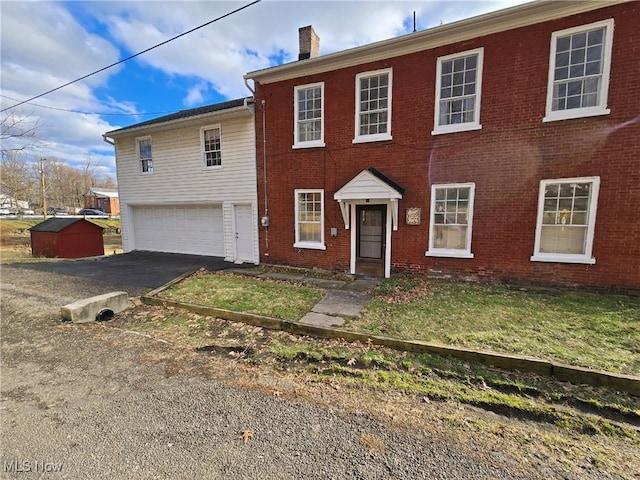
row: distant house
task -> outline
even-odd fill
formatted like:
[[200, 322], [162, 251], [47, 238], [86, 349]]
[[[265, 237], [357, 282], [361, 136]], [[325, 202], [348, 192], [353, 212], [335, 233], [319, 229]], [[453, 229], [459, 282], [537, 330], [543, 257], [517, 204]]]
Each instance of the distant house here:
[[103, 228], [82, 218], [50, 218], [30, 228], [32, 255], [36, 257], [79, 258], [104, 255]]
[[5, 194], [0, 194], [0, 208], [5, 208], [13, 210], [24, 210], [29, 208], [29, 203], [26, 201], [18, 200], [12, 197]]
[[112, 216], [120, 215], [119, 195], [117, 190], [91, 187], [87, 193], [83, 195], [84, 199], [84, 208], [91, 209], [98, 209]]
[[124, 251], [142, 250], [215, 256], [231, 261], [259, 263], [254, 126], [254, 110], [252, 98], [242, 98], [230, 101], [182, 111], [106, 133], [105, 140], [112, 139], [115, 146], [123, 246]]
[[256, 136], [259, 208], [267, 217], [259, 233], [262, 262], [390, 276], [392, 271], [415, 271], [433, 275], [640, 292], [640, 88], [640, 63], [638, 59], [640, 2], [605, 2], [534, 2], [339, 52], [319, 56], [318, 37], [310, 26], [299, 30], [301, 50], [298, 61], [248, 73], [244, 79], [254, 81], [256, 103], [262, 107], [256, 118]]

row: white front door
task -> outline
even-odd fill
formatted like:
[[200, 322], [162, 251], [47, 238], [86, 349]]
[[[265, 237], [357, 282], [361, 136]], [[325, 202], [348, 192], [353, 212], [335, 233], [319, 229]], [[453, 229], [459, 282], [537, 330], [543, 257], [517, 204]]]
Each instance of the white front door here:
[[233, 260], [248, 261], [254, 261], [254, 247], [253, 224], [253, 220], [252, 205], [235, 205], [235, 259]]

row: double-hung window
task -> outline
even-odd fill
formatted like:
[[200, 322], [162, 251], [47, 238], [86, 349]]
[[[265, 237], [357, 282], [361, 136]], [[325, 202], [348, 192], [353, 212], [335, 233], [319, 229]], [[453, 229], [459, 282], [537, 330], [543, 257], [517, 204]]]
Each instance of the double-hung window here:
[[299, 248], [321, 249], [325, 251], [324, 236], [324, 190], [315, 190], [299, 189], [295, 191], [295, 240], [294, 247]]
[[222, 166], [221, 134], [221, 130], [220, 126], [210, 126], [201, 128], [201, 145], [203, 165], [204, 168], [214, 168]]
[[608, 114], [607, 103], [614, 21], [610, 19], [604, 21], [552, 33], [549, 68], [546, 115], [543, 121], [550, 121]]
[[533, 261], [540, 261], [594, 264], [595, 260], [592, 256], [592, 251], [598, 194], [599, 190], [599, 177], [586, 177], [554, 180], [542, 180], [540, 185], [537, 223]]
[[433, 134], [438, 134], [480, 129], [480, 108], [483, 61], [483, 48], [477, 49], [437, 58], [436, 79], [436, 95], [434, 125]]
[[356, 76], [356, 94], [355, 103], [356, 107], [355, 124], [355, 134], [354, 143], [391, 140], [392, 72], [391, 68], [370, 72], [361, 73]]
[[139, 172], [143, 174], [149, 174], [153, 173], [152, 145], [150, 137], [136, 139], [138, 160], [139, 166]]
[[429, 249], [426, 253], [427, 256], [473, 258], [471, 251], [472, 221], [475, 183], [462, 183], [460, 184], [451, 184], [433, 185], [431, 193], [430, 233], [429, 242]]
[[295, 117], [294, 122], [294, 148], [311, 147], [320, 147], [324, 146], [324, 83], [320, 83], [298, 86], [294, 88], [294, 113]]

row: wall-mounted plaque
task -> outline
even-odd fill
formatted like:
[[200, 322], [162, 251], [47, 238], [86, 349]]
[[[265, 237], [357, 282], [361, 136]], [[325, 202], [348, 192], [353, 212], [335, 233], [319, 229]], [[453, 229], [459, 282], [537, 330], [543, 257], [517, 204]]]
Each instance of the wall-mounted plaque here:
[[421, 208], [413, 207], [411, 208], [407, 208], [406, 211], [406, 224], [409, 225], [420, 225], [421, 223]]

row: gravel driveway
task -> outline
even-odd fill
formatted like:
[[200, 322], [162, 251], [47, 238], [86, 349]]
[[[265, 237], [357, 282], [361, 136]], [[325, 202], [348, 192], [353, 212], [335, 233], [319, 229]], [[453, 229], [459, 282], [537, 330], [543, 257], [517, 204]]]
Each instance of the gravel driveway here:
[[[156, 478], [301, 479], [463, 479], [575, 478], [540, 467], [525, 467], [510, 455], [478, 445], [475, 449], [448, 439], [447, 432], [402, 428], [369, 413], [344, 411], [321, 403], [305, 400], [306, 396], [277, 395], [260, 387], [273, 380], [229, 360], [218, 364], [173, 350], [165, 343], [100, 323], [78, 325], [59, 322], [59, 307], [71, 301], [118, 288], [113, 285], [53, 273], [2, 266], [2, 404], [1, 409], [2, 478], [137, 479]], [[232, 379], [238, 374], [253, 379], [254, 387], [244, 388]], [[306, 388], [302, 379], [296, 388]]]

